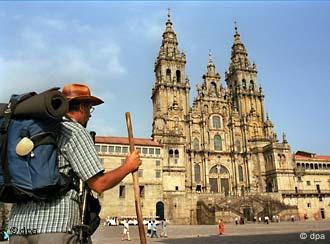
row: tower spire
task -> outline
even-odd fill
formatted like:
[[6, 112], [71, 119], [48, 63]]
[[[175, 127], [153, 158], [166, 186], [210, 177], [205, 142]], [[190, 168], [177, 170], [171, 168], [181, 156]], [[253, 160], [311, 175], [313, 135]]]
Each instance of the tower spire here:
[[248, 54], [244, 44], [242, 42], [240, 38], [240, 35], [238, 31], [237, 21], [235, 19], [234, 24], [234, 42], [232, 46], [231, 57], [231, 62], [229, 68], [229, 75], [235, 71], [238, 70], [249, 70], [255, 72], [256, 72], [256, 65], [254, 64], [251, 65], [250, 61], [248, 58]]
[[214, 65], [212, 55], [211, 49], [209, 49], [208, 60], [208, 66], [212, 65], [213, 67]]
[[165, 34], [166, 32], [170, 32], [174, 33], [173, 28], [172, 30], [172, 26], [171, 17], [170, 8], [168, 8], [167, 18], [166, 25], [166, 29]]
[[234, 22], [235, 34], [238, 34], [237, 29], [237, 21], [235, 20]]

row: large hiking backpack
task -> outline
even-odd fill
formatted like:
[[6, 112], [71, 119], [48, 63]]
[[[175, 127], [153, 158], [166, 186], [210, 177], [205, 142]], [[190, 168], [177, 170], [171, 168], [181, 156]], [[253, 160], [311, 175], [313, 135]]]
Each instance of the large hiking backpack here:
[[29, 200], [42, 201], [48, 200], [60, 193], [66, 192], [69, 188], [71, 180], [70, 177], [64, 175], [59, 172], [58, 167], [57, 156], [58, 152], [56, 144], [62, 118], [67, 111], [69, 104], [57, 87], [39, 94], [33, 92], [21, 95], [12, 95], [8, 104], [0, 104], [0, 201], [12, 203], [25, 201]]

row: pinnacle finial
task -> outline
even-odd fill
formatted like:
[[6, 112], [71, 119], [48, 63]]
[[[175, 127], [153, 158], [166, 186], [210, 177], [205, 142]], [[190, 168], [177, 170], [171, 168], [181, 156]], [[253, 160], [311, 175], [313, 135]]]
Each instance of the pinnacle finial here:
[[286, 134], [283, 132], [282, 136], [283, 140], [282, 139], [283, 143], [287, 143], [288, 142], [286, 138]]
[[212, 63], [213, 62], [211, 49], [209, 49], [209, 55], [208, 53], [209, 57], [209, 63]]
[[238, 33], [237, 28], [238, 30], [237, 25], [237, 21], [235, 19], [234, 23], [235, 33], [236, 35]]
[[170, 19], [171, 17], [170, 8], [168, 8], [167, 19], [167, 21], [172, 21]]

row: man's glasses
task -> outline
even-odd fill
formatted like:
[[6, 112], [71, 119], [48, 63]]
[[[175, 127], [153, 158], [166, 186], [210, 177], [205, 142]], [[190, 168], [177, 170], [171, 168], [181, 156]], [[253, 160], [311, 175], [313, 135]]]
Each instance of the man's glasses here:
[[87, 111], [88, 109], [91, 115], [95, 109], [94, 107], [89, 104], [84, 104], [84, 108], [85, 107]]

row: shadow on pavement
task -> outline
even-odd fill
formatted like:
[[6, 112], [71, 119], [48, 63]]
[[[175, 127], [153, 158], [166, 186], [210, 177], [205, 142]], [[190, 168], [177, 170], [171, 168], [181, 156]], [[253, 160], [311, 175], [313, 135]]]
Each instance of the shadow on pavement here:
[[183, 244], [210, 244], [214, 243], [225, 244], [283, 244], [294, 244], [298, 243], [305, 244], [316, 243], [321, 244], [330, 243], [330, 231], [325, 231], [323, 232], [318, 232], [312, 233], [308, 232], [304, 233], [290, 233], [282, 234], [260, 235], [236, 236], [230, 236], [222, 235], [224, 236], [215, 235], [204, 237], [187, 238], [173, 239], [163, 239], [158, 242], [163, 243], [174, 244], [178, 243]]

